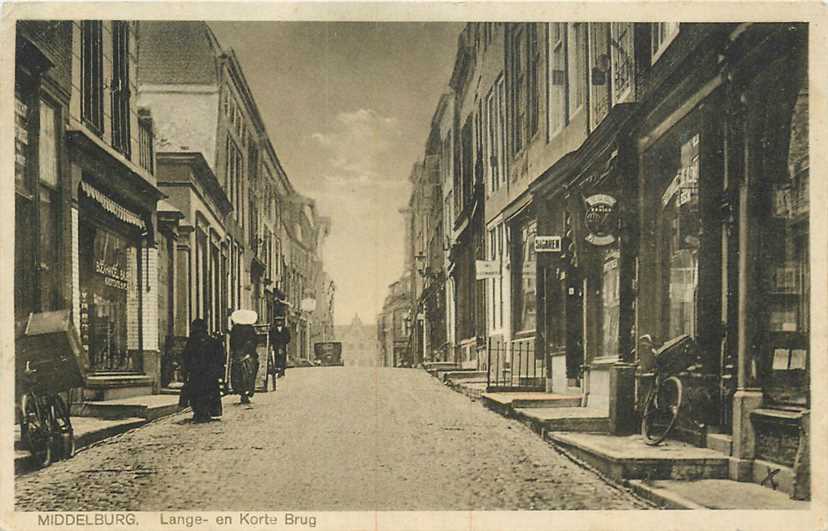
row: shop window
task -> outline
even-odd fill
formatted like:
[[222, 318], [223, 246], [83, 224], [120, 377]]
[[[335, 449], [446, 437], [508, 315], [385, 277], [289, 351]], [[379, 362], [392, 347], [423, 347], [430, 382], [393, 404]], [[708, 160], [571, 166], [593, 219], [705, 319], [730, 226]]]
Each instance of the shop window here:
[[81, 265], [80, 305], [81, 309], [81, 342], [88, 352], [92, 370], [101, 371], [141, 370], [140, 362], [128, 348], [128, 298], [135, 301], [140, 295], [140, 283], [136, 283], [135, 248], [126, 237], [113, 231], [88, 223], [82, 223], [80, 233]]
[[121, 153], [129, 159], [131, 153], [130, 144], [130, 89], [129, 66], [129, 26], [127, 22], [121, 21], [113, 21], [112, 26], [113, 47], [112, 80], [111, 94], [112, 100], [112, 146]]
[[681, 144], [679, 165], [669, 180], [660, 197], [659, 234], [659, 259], [661, 279], [662, 329], [664, 340], [686, 334], [693, 336], [697, 334], [697, 298], [700, 227], [698, 184], [699, 174], [699, 135], [695, 134]]
[[98, 134], [103, 134], [103, 119], [104, 115], [103, 94], [103, 64], [102, 41], [102, 21], [82, 21], [81, 29], [82, 112], [82, 120]]
[[562, 23], [551, 23], [548, 30], [549, 40], [549, 103], [547, 114], [548, 120], [549, 136], [552, 137], [563, 128], [566, 118], [566, 50], [565, 43], [566, 25]]
[[771, 184], [771, 213], [766, 222], [768, 248], [766, 254], [769, 263], [766, 269], [767, 303], [769, 342], [769, 380], [765, 388], [772, 401], [803, 405], [807, 403], [810, 317], [809, 221], [808, 98], [807, 91], [799, 94], [792, 120], [787, 171]]
[[519, 333], [534, 331], [536, 324], [536, 265], [534, 243], [537, 230], [536, 221], [528, 220], [519, 226], [518, 230], [515, 253], [516, 260], [515, 269], [515, 328]]
[[587, 23], [570, 23], [567, 34], [568, 42], [567, 50], [568, 72], [568, 109], [570, 118], [577, 114], [586, 102], [587, 60]]
[[652, 63], [655, 63], [658, 59], [668, 47], [674, 38], [678, 35], [680, 26], [678, 22], [651, 23], [651, 43]]

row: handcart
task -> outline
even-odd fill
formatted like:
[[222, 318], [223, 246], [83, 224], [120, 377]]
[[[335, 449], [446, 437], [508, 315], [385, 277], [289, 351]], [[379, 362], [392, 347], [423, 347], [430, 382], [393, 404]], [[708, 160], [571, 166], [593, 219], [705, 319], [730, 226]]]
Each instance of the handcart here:
[[15, 354], [15, 392], [17, 419], [20, 425], [21, 440], [30, 453], [35, 464], [43, 468], [56, 459], [73, 457], [75, 451], [74, 431], [71, 423], [70, 404], [61, 394], [68, 396], [70, 390], [83, 385], [84, 375], [89, 369], [88, 357], [82, 346], [76, 329], [71, 321], [69, 309], [49, 312], [33, 313], [26, 319], [16, 323]]

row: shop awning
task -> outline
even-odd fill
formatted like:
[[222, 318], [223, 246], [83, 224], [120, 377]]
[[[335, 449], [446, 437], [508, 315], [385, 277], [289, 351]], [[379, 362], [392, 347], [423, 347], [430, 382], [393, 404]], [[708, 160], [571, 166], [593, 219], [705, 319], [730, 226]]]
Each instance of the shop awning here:
[[94, 201], [102, 208], [120, 220], [146, 231], [146, 224], [140, 216], [120, 205], [112, 199], [86, 181], [81, 181], [81, 190], [86, 196]]

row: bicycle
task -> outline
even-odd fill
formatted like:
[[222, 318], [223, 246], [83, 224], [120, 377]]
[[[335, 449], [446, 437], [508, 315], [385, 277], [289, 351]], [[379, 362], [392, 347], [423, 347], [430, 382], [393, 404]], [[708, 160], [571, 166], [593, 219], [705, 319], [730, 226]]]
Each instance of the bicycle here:
[[[677, 375], [693, 363], [693, 357], [688, 355], [693, 347], [692, 339], [687, 336], [679, 336], [657, 349], [651, 348], [655, 361], [653, 369], [653, 385], [648, 394], [642, 410], [641, 431], [645, 443], [652, 446], [658, 445], [666, 438], [677, 423], [683, 406], [684, 386], [681, 380]], [[641, 340], [649, 343], [652, 347], [653, 342], [651, 336], [643, 336]]]
[[[65, 459], [73, 457], [76, 450], [73, 427], [72, 427], [69, 408], [64, 399], [58, 394], [49, 393], [43, 394], [36, 392], [33, 387], [21, 396], [20, 415], [21, 439], [30, 452], [35, 465], [42, 468], [47, 466], [57, 459]], [[38, 370], [31, 367], [31, 362], [27, 362], [23, 373], [28, 377], [32, 377]]]

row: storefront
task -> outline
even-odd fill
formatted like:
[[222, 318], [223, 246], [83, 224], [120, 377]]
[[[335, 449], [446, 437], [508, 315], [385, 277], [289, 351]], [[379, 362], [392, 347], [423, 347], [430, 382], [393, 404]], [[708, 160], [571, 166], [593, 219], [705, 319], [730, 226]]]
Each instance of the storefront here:
[[143, 344], [145, 339], [141, 333], [142, 311], [146, 302], [144, 294], [148, 285], [147, 272], [141, 269], [147, 264], [148, 243], [146, 222], [136, 213], [124, 207], [86, 181], [82, 181], [79, 199], [80, 209], [79, 220], [80, 337], [83, 347], [88, 351], [92, 372], [143, 372]]
[[[726, 422], [721, 405], [723, 400], [722, 373], [728, 362], [722, 348], [722, 286], [722, 221], [721, 200], [724, 186], [720, 110], [722, 103], [721, 97], [715, 93], [706, 102], [684, 116], [641, 151], [641, 217], [643, 238], [639, 249], [638, 278], [639, 286], [637, 336], [650, 335], [658, 346], [683, 335], [691, 336], [699, 349], [702, 365], [694, 373], [694, 381], [685, 383], [695, 390], [693, 402], [686, 409], [686, 416], [694, 421], [677, 426], [675, 434], [697, 444], [703, 444], [707, 426], [723, 426]], [[650, 385], [647, 375], [655, 362], [649, 349], [641, 348], [639, 354], [639, 399]]]

